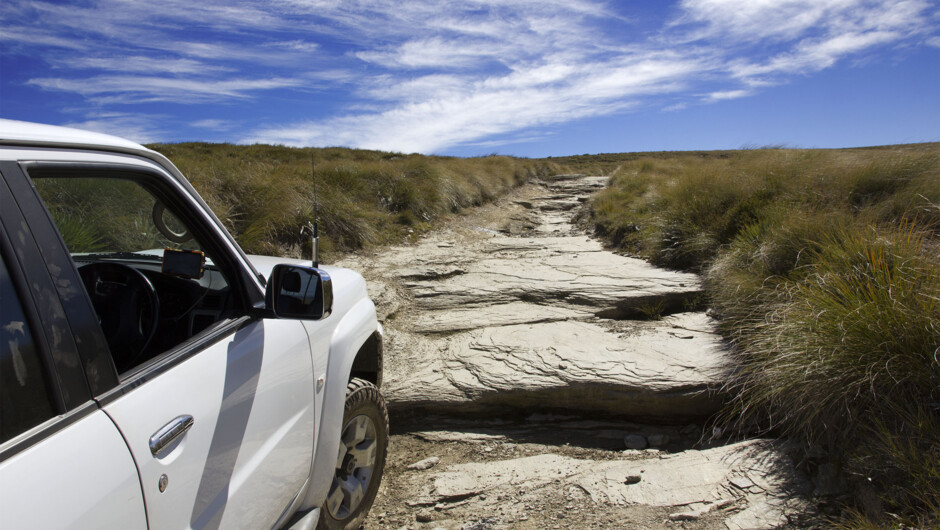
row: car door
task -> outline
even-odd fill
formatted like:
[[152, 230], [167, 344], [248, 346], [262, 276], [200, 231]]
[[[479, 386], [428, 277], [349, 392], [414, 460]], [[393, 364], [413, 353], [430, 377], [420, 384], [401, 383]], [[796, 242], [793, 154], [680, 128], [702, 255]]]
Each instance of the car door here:
[[82, 362], [59, 290], [66, 290], [68, 285], [54, 281], [49, 267], [56, 267], [54, 262], [44, 258], [56, 245], [56, 240], [38, 246], [30, 226], [6, 181], [9, 167], [0, 167], [0, 528], [147, 528], [147, 522], [137, 469], [121, 434], [93, 399], [83, 369], [95, 364]]
[[[309, 343], [301, 325], [298, 321], [251, 319], [246, 317], [229, 322], [207, 334], [190, 352], [179, 352], [161, 364], [123, 381], [115, 391], [102, 399], [103, 407], [123, 433], [138, 465], [150, 522], [152, 528], [264, 528], [273, 525], [305, 484], [313, 451], [313, 390]], [[186, 431], [160, 451], [155, 449], [161, 430], [170, 431], [178, 426]]]
[[[314, 433], [313, 374], [309, 337], [300, 321], [264, 319], [248, 315], [252, 300], [264, 295], [248, 292], [249, 285], [241, 279], [237, 256], [227, 254], [227, 243], [219, 239], [211, 220], [188, 194], [159, 167], [134, 157], [100, 154], [94, 164], [20, 161], [36, 186], [38, 200], [47, 181], [84, 179], [72, 192], [85, 191], [93, 198], [105, 196], [118, 187], [136, 186], [177, 213], [184, 233], [193, 233], [215, 263], [217, 278], [230, 287], [225, 296], [233, 298], [222, 316], [197, 333], [123, 373], [112, 387], [94, 394], [100, 406], [119, 429], [137, 465], [149, 524], [153, 528], [260, 528], [272, 526], [305, 488], [312, 458]], [[132, 215], [134, 231], [150, 215]], [[117, 209], [126, 205], [113, 200], [109, 207]], [[94, 200], [84, 204], [84, 215], [94, 205]], [[112, 357], [125, 354], [110, 347]], [[55, 214], [49, 213], [50, 222], [59, 222]]]

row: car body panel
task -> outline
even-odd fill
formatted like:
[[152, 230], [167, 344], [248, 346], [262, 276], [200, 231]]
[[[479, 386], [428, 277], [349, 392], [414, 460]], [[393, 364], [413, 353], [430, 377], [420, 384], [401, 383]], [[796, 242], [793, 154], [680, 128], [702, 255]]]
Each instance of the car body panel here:
[[[335, 457], [326, 456], [338, 454], [343, 414], [347, 377], [334, 377], [329, 374], [349, 374], [358, 351], [374, 333], [383, 334], [378, 323], [374, 304], [368, 296], [365, 282], [361, 275], [351, 270], [336, 267], [322, 266], [332, 277], [335, 292], [345, 294], [334, 298], [333, 314], [324, 320], [315, 322], [303, 321], [313, 342], [314, 369], [317, 374], [326, 374], [324, 386], [316, 394], [317, 401], [319, 437], [316, 449], [318, 457], [311, 468], [311, 482], [302, 508], [308, 509], [322, 505], [326, 497], [335, 467]], [[309, 266], [310, 261], [275, 258], [264, 256], [248, 255], [258, 272], [266, 277], [277, 263], [286, 263]]]
[[[283, 320], [251, 320], [230, 335], [104, 406], [127, 440], [139, 467], [151, 526], [158, 528], [178, 528], [261, 527], [276, 520], [306, 481], [308, 472], [296, 465], [312, 459], [314, 426], [312, 365], [307, 338], [299, 322]], [[159, 457], [152, 455], [148, 440], [162, 427], [180, 415], [192, 415], [195, 424]], [[165, 492], [159, 492], [160, 477], [166, 474], [168, 482]], [[230, 517], [235, 524], [221, 524]], [[133, 378], [125, 384], [135, 386]]]
[[[134, 463], [118, 430], [104, 413], [96, 409], [89, 414], [75, 412], [80, 418], [25, 450], [0, 463], [0, 528], [103, 528], [146, 529], [147, 523], [141, 489]], [[69, 418], [60, 416], [49, 423], [68, 422]], [[35, 430], [48, 429], [50, 425], [40, 425]]]

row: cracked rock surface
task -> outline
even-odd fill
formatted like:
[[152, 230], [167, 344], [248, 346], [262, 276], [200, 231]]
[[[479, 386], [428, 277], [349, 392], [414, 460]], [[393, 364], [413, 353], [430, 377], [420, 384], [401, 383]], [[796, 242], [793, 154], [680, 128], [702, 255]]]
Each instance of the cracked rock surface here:
[[[628, 528], [727, 530], [814, 527], [804, 515], [812, 511], [807, 499], [811, 486], [795, 469], [782, 444], [766, 440], [752, 440], [727, 444], [694, 442], [694, 428], [664, 428], [672, 439], [664, 449], [626, 450], [594, 449], [632, 430], [657, 430], [652, 426], [548, 417], [528, 418], [523, 425], [501, 425], [496, 421], [450, 423], [447, 430], [414, 431], [393, 436], [387, 470], [377, 501], [366, 527], [463, 529]], [[427, 427], [440, 427], [439, 418], [428, 417]], [[433, 454], [435, 466], [422, 465]]]
[[786, 514], [801, 504], [791, 500], [793, 484], [788, 479], [792, 472], [767, 441], [754, 440], [705, 450], [696, 450], [658, 457], [635, 460], [614, 460], [599, 462], [552, 454], [544, 454], [494, 462], [458, 464], [433, 475], [415, 504], [450, 503], [481, 496], [495, 505], [501, 493], [505, 496], [521, 490], [534, 499], [539, 497], [542, 488], [565, 489], [573, 485], [587, 495], [594, 504], [614, 506], [645, 505], [675, 509], [675, 520], [694, 520], [713, 510], [736, 508], [725, 520], [728, 529], [757, 528], [787, 523]]
[[711, 320], [702, 310], [702, 287], [696, 275], [658, 269], [643, 261], [614, 254], [576, 228], [571, 221], [591, 193], [604, 186], [607, 178], [569, 176], [523, 186], [498, 202], [455, 217], [448, 226], [409, 245], [345, 259], [341, 264], [363, 272], [386, 333], [383, 388], [393, 420], [388, 459], [378, 495], [364, 528], [450, 529], [641, 528], [733, 530], [800, 526], [810, 508], [806, 502], [807, 481], [795, 470], [782, 445], [763, 440], [736, 442], [714, 439], [706, 421], [723, 403], [719, 390], [732, 361]]
[[387, 334], [384, 392], [392, 411], [427, 409], [437, 412], [483, 413], [540, 407], [682, 421], [709, 416], [722, 404], [718, 390], [730, 363], [711, 319], [695, 309], [701, 304], [702, 288], [697, 275], [656, 268], [645, 261], [612, 253], [574, 226], [572, 218], [591, 193], [606, 185], [606, 178], [567, 176], [521, 188], [498, 204], [485, 207], [412, 245], [392, 248], [372, 256], [351, 257], [340, 264], [365, 272]]

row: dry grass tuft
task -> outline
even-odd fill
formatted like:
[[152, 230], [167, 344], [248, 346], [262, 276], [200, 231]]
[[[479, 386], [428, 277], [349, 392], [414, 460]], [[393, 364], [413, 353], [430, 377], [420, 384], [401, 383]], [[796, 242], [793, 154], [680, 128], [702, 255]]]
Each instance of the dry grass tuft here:
[[703, 158], [685, 154], [640, 158], [621, 164], [609, 188], [595, 198], [592, 212], [598, 231], [618, 245], [664, 266], [703, 272], [710, 302], [720, 319], [722, 331], [731, 340], [741, 364], [729, 387], [735, 397], [724, 418], [731, 424], [754, 426], [802, 440], [813, 451], [823, 450], [855, 493], [853, 515], [844, 523], [853, 527], [895, 524], [928, 526], [940, 524], [940, 425], [940, 169], [940, 144], [851, 150], [750, 150]]
[[531, 178], [554, 174], [559, 166], [549, 162], [498, 156], [464, 159], [339, 148], [292, 148], [266, 145], [238, 146], [226, 144], [184, 143], [148, 146], [169, 157], [188, 178], [247, 252], [298, 257], [306, 250], [298, 228], [314, 217], [314, 179], [311, 172], [311, 156], [315, 159], [321, 235], [321, 250], [326, 259], [338, 252], [397, 242], [426, 230], [444, 214], [487, 202]]

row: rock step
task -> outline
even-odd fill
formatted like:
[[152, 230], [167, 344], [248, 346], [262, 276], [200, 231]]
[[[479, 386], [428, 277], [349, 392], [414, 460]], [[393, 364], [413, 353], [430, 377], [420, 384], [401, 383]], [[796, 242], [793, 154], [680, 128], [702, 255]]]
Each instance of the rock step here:
[[[607, 182], [607, 178], [565, 176], [522, 189], [501, 207], [481, 210], [480, 218], [469, 217], [453, 228], [427, 236], [413, 246], [395, 247], [364, 259], [370, 268], [369, 287], [386, 329], [384, 390], [391, 413], [398, 416], [429, 411], [449, 415], [518, 415], [543, 410], [674, 423], [701, 420], [720, 408], [725, 372], [732, 363], [712, 321], [698, 310], [703, 288], [698, 275], [660, 269], [638, 259], [613, 254], [571, 224], [571, 209]], [[506, 235], [522, 231], [542, 235], [525, 237]]]
[[487, 512], [499, 506], [508, 506], [509, 513], [522, 512], [532, 503], [572, 491], [588, 496], [594, 506], [630, 507], [640, 505], [669, 508], [669, 521], [695, 521], [712, 511], [731, 530], [788, 526], [790, 517], [805, 512], [809, 506], [804, 497], [811, 489], [807, 480], [798, 473], [781, 448], [766, 440], [752, 440], [704, 450], [692, 450], [674, 454], [631, 457], [609, 460], [593, 460], [548, 453], [496, 461], [463, 463], [434, 468], [427, 474], [427, 484], [410, 506], [439, 506], [442, 510], [458, 502], [472, 500], [474, 510]]
[[728, 360], [720, 338], [713, 332], [714, 323], [702, 313], [686, 313], [636, 325], [625, 335], [617, 335], [595, 322], [566, 321], [513, 325], [459, 332], [442, 341], [415, 334], [390, 333], [389, 348], [409, 352], [408, 358], [399, 357], [395, 366], [386, 366], [384, 390], [391, 413], [413, 412], [419, 410], [455, 414], [548, 410], [562, 410], [670, 422], [684, 422], [709, 416], [718, 410], [724, 400], [719, 392]]
[[590, 307], [593, 313], [609, 318], [643, 318], [644, 313], [651, 315], [664, 315], [695, 308], [702, 293], [701, 281], [695, 275], [657, 269], [642, 261], [601, 251], [573, 253], [538, 249], [531, 257], [516, 245], [511, 259], [498, 255], [503, 251], [496, 247], [491, 248], [491, 257], [460, 265], [402, 269], [401, 284], [410, 290], [420, 310], [435, 312], [505, 304], [521, 301], [549, 306]]
[[586, 320], [594, 317], [593, 311], [586, 309], [539, 305], [519, 301], [489, 306], [456, 308], [446, 311], [435, 311], [421, 312], [410, 319], [412, 332], [427, 334], [441, 334], [493, 327], [524, 324], [532, 324], [573, 320]]
[[661, 269], [639, 259], [616, 255], [604, 250], [598, 242], [584, 236], [522, 238], [518, 237], [492, 236], [482, 242], [475, 255], [463, 255], [466, 250], [426, 245], [418, 250], [424, 264], [411, 264], [390, 271], [412, 294], [419, 309], [435, 313], [481, 307], [524, 302], [546, 306], [573, 308], [582, 313], [589, 307], [591, 312], [607, 318], [644, 318], [648, 316], [666, 315], [696, 308], [703, 291], [698, 275]]

